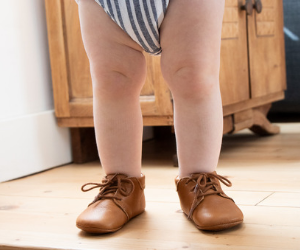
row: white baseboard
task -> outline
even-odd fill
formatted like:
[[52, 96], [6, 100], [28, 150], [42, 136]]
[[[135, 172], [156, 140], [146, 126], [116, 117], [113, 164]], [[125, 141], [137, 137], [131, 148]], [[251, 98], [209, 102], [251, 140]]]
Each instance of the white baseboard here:
[[17, 117], [5, 120], [0, 120], [0, 182], [17, 178], [45, 170], [57, 166], [72, 162], [71, 143], [70, 132], [68, 128], [62, 128], [57, 126], [55, 117], [54, 110], [53, 110]]

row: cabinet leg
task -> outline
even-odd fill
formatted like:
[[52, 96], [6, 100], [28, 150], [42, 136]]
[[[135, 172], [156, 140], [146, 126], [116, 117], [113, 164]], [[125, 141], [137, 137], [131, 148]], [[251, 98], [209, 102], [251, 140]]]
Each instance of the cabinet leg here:
[[173, 155], [173, 165], [174, 167], [178, 167], [178, 160], [177, 153]]
[[72, 154], [73, 162], [79, 164], [88, 162], [93, 161], [99, 159], [97, 147], [96, 143], [95, 134], [94, 128], [71, 128], [72, 148]]
[[[173, 165], [174, 167], [178, 167], [178, 160], [177, 153], [173, 154], [173, 158], [172, 156], [173, 160]], [[171, 130], [172, 134], [175, 134], [175, 129], [173, 124], [171, 127]]]
[[264, 135], [272, 135], [280, 133], [280, 129], [279, 126], [271, 124], [269, 120], [266, 118], [267, 114], [271, 107], [272, 103], [270, 103], [257, 108], [253, 109], [253, 125], [249, 129], [256, 134], [263, 136]]

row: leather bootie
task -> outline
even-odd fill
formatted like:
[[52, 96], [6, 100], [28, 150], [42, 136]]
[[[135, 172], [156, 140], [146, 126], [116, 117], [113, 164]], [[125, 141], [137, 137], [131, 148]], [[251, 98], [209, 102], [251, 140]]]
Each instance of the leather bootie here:
[[199, 229], [204, 230], [217, 231], [233, 227], [243, 222], [243, 214], [234, 201], [234, 200], [226, 195], [221, 188], [219, 180], [228, 187], [232, 186], [231, 182], [226, 178], [219, 175], [215, 171], [211, 173], [201, 173], [191, 174], [190, 176], [182, 178], [176, 177], [175, 182], [182, 210], [195, 225]]
[[[144, 194], [145, 182], [145, 176], [141, 174], [141, 177], [129, 177], [126, 175], [117, 173], [108, 175], [103, 178], [102, 183], [88, 183], [83, 185], [81, 189], [85, 192], [95, 188], [100, 188], [100, 192], [88, 206], [78, 217], [76, 221], [77, 227], [89, 233], [104, 233], [115, 232], [121, 228], [132, 218], [142, 213], [145, 209], [145, 198]], [[90, 189], [85, 189], [86, 185], [93, 185]]]

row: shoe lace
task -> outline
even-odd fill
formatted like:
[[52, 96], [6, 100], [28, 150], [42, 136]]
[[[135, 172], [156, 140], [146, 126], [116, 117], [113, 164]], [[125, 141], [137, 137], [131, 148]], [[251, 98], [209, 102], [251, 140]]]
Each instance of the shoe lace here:
[[224, 192], [215, 186], [215, 184], [218, 185], [217, 180], [216, 182], [215, 178], [219, 180], [225, 185], [229, 187], [233, 184], [226, 178], [220, 175], [212, 173], [202, 173], [200, 174], [191, 175], [193, 176], [187, 180], [185, 184], [187, 184], [192, 181], [196, 181], [196, 184], [190, 191], [195, 193], [194, 199], [188, 216], [189, 220], [191, 218], [194, 211], [199, 204], [203, 201], [205, 196], [213, 194], [219, 194]]
[[[115, 199], [120, 200], [123, 198], [116, 196], [116, 194], [118, 190], [121, 195], [126, 197], [130, 195], [133, 189], [134, 185], [134, 183], [129, 179], [117, 173], [110, 179], [104, 179], [103, 178], [102, 183], [87, 183], [82, 186], [81, 189], [83, 192], [87, 192], [91, 190], [96, 188], [100, 188], [99, 192], [97, 196], [95, 196], [94, 200], [87, 206], [89, 206], [97, 201], [101, 199]], [[124, 184], [122, 187], [122, 183], [130, 183], [132, 188], [128, 189], [124, 188]], [[91, 185], [93, 186], [89, 188], [85, 188], [85, 187]]]

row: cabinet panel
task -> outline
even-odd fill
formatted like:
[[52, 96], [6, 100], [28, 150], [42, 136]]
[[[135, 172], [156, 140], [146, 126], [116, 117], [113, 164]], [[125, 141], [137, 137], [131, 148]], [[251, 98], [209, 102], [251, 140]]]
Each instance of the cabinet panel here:
[[[52, 22], [48, 22], [49, 29], [53, 29], [53, 34], [49, 34], [49, 39], [51, 46], [55, 45], [64, 51], [65, 60], [55, 74], [60, 76], [60, 72], [65, 71], [66, 76], [63, 82], [60, 78], [53, 82], [54, 88], [61, 89], [65, 88], [64, 95], [68, 96], [63, 105], [69, 112], [64, 112], [64, 115], [60, 115], [61, 111], [57, 113], [57, 117], [93, 117], [93, 101], [92, 82], [91, 78], [88, 58], [85, 51], [81, 35], [80, 25], [78, 13], [78, 6], [74, 0], [46, 0], [48, 16], [48, 18], [57, 18], [61, 17], [61, 22], [57, 24], [54, 31]], [[171, 95], [169, 90], [160, 72], [160, 57], [154, 57], [144, 53], [147, 61], [147, 77], [140, 95], [140, 102], [143, 116], [164, 116], [173, 114]], [[54, 68], [57, 62], [56, 52], [51, 55], [51, 64]], [[57, 36], [57, 33], [61, 35], [59, 45], [52, 35]], [[58, 90], [57, 92], [62, 93]]]
[[78, 12], [78, 6], [74, 0], [65, 0], [61, 1], [63, 8], [63, 12], [62, 12], [64, 23], [63, 30], [64, 28], [64, 37], [67, 54], [68, 62], [66, 66], [68, 71], [68, 80], [70, 100], [73, 101], [75, 99], [88, 98], [92, 98], [92, 87], [91, 80], [88, 57], [85, 52], [81, 36], [80, 26]]
[[283, 7], [282, 0], [261, 0], [263, 8], [261, 13], [257, 13], [254, 8], [252, 15], [247, 15], [249, 38], [249, 54], [250, 68], [251, 90], [251, 97], [254, 98], [281, 91], [286, 89], [285, 60], [283, 22]]
[[[283, 26], [283, 15], [282, 0], [262, 0], [263, 6], [263, 12], [258, 16], [254, 9], [252, 16], [247, 16], [245, 11], [240, 8], [245, 4], [245, 0], [225, 0], [225, 7], [222, 30], [220, 69], [220, 85], [222, 97], [224, 115], [231, 119], [226, 131], [231, 130], [231, 126], [243, 127], [248, 124], [249, 116], [245, 121], [239, 121], [238, 125], [233, 119], [244, 117], [244, 115], [236, 116], [231, 115], [240, 112], [252, 113], [248, 110], [267, 105], [273, 102], [284, 98], [284, 89], [286, 89]], [[93, 127], [93, 96], [89, 64], [82, 41], [78, 13], [78, 7], [74, 0], [45, 0], [46, 6], [47, 24], [55, 108], [55, 112], [59, 126], [74, 127]], [[147, 63], [147, 77], [143, 88], [140, 94], [140, 103], [143, 116], [144, 124], [148, 126], [155, 125], [173, 125], [173, 113], [172, 96], [162, 76], [160, 66], [160, 57], [155, 57], [144, 53]], [[264, 125], [258, 124], [254, 126], [268, 127]]]
[[249, 99], [249, 77], [248, 66], [247, 43], [246, 15], [244, 11], [241, 11], [239, 6], [242, 4], [242, 1], [234, 0], [226, 0], [222, 27], [222, 33], [220, 67], [220, 84], [223, 106], [235, 103]]
[[144, 116], [161, 115], [173, 115], [173, 109], [172, 98], [171, 93], [163, 77], [161, 72], [160, 61], [160, 56], [152, 56], [143, 51], [143, 53], [146, 59], [147, 65], [147, 76], [145, 84], [141, 92], [140, 97], [140, 101], [143, 113]]
[[64, 43], [64, 33], [62, 28], [63, 24], [62, 5], [60, 1], [46, 0], [45, 4], [47, 23], [47, 27], [51, 68], [53, 88], [54, 104], [56, 117], [70, 117], [69, 100], [68, 75], [66, 64], [67, 60], [66, 53], [66, 49]]

